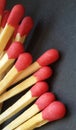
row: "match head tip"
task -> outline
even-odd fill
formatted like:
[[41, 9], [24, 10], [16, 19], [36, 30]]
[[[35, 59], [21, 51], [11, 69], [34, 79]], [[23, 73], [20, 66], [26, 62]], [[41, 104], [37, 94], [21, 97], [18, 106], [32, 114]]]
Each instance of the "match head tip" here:
[[36, 72], [35, 71], [34, 75], [37, 79], [37, 81], [41, 81], [46, 79], [50, 77], [53, 73], [53, 69], [52, 71], [51, 67], [46, 66], [44, 67], [43, 67]]
[[0, 15], [2, 15], [5, 7], [6, 5], [6, 0], [0, 0]]
[[56, 101], [55, 101], [52, 103], [42, 111], [42, 116], [44, 120], [53, 121], [63, 118], [65, 116], [66, 110], [65, 106], [62, 102]]
[[6, 24], [7, 20], [9, 16], [10, 12], [9, 10], [5, 10], [3, 14], [3, 17], [1, 23], [1, 27], [4, 28]]
[[49, 87], [47, 83], [45, 82], [37, 82], [30, 90], [33, 98], [34, 97], [38, 97], [42, 95], [44, 93], [48, 91]]
[[38, 107], [40, 111], [44, 109], [51, 103], [55, 100], [55, 95], [53, 93], [49, 92], [48, 92], [46, 93], [45, 93], [39, 97], [37, 101], [35, 103]]
[[40, 59], [39, 57], [37, 61], [39, 64], [39, 65], [43, 66], [48, 65], [58, 60], [59, 56], [59, 54], [58, 50], [54, 49], [49, 49], [51, 50], [47, 50], [41, 57], [40, 55]]
[[34, 23], [32, 18], [29, 16], [28, 16], [24, 18], [21, 23], [18, 29], [17, 33], [20, 33], [21, 37], [22, 36], [26, 35], [27, 36], [33, 27]]
[[16, 69], [19, 71], [21, 71], [28, 67], [32, 62], [32, 55], [29, 53], [24, 53], [20, 54], [15, 64]]
[[24, 46], [19, 42], [15, 42], [11, 44], [7, 51], [8, 58], [11, 59], [17, 59], [20, 54], [24, 52]]
[[15, 27], [17, 26], [23, 17], [24, 15], [25, 10], [23, 6], [24, 5], [18, 4], [16, 5], [15, 5], [11, 11], [7, 21], [8, 24]]

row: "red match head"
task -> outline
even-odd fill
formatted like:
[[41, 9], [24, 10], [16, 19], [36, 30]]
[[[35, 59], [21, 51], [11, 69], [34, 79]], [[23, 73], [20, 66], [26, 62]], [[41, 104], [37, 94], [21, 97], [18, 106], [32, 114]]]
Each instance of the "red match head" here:
[[50, 77], [51, 76], [53, 72], [51, 68], [47, 66], [43, 67], [36, 72], [34, 74], [35, 78], [36, 76], [37, 81], [41, 81], [46, 79]]
[[56, 61], [57, 59], [58, 61], [59, 56], [59, 52], [55, 49], [51, 49], [47, 51], [41, 56], [39, 56], [41, 57], [37, 59], [37, 61], [41, 67], [42, 66], [48, 65]]
[[55, 95], [53, 93], [49, 92], [48, 92], [46, 93], [45, 93], [39, 97], [37, 101], [35, 103], [38, 107], [40, 111], [44, 109], [51, 103], [55, 100]]
[[24, 48], [22, 44], [19, 42], [15, 42], [11, 44], [11, 45], [8, 49], [6, 53], [7, 53], [9, 59], [17, 59], [20, 54], [24, 52]]
[[45, 82], [37, 82], [30, 90], [33, 98], [34, 97], [38, 97], [42, 95], [43, 93], [47, 92], [49, 87], [47, 83]]
[[6, 5], [6, 0], [0, 0], [0, 15], [2, 15], [5, 7]]
[[11, 11], [5, 10], [3, 14], [3, 17], [1, 23], [1, 27], [4, 28], [8, 18], [10, 13], [10, 12]]
[[20, 54], [15, 64], [16, 69], [19, 71], [21, 71], [28, 67], [32, 62], [32, 57], [30, 53], [24, 53]]
[[20, 33], [21, 37], [22, 36], [26, 35], [27, 36], [33, 27], [34, 24], [32, 18], [29, 16], [28, 16], [24, 18], [21, 23], [18, 29], [17, 33]]
[[52, 121], [57, 120], [63, 118], [66, 112], [66, 109], [64, 104], [58, 101], [55, 101], [52, 103], [42, 111], [42, 116], [44, 120]]
[[25, 10], [23, 6], [20, 4], [16, 4], [18, 5], [15, 5], [11, 11], [7, 21], [7, 23], [14, 27], [16, 27], [19, 23], [23, 17], [24, 15]]

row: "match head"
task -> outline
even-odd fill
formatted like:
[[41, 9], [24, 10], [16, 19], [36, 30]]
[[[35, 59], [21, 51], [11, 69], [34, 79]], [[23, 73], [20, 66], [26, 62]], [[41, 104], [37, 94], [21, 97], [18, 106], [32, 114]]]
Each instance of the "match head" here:
[[20, 54], [15, 64], [16, 69], [19, 71], [21, 71], [28, 67], [32, 62], [32, 55], [29, 53], [24, 53]]
[[9, 10], [5, 10], [3, 14], [3, 17], [1, 23], [1, 27], [4, 28], [6, 23], [9, 16], [10, 12]]
[[63, 118], [65, 116], [66, 110], [65, 106], [62, 102], [56, 101], [55, 101], [52, 103], [42, 111], [42, 116], [44, 120], [53, 121]]
[[21, 23], [17, 31], [17, 33], [18, 33], [22, 36], [26, 35], [27, 36], [33, 27], [34, 23], [32, 18], [29, 16], [28, 16], [24, 18]]
[[47, 50], [42, 56], [39, 56], [41, 57], [37, 59], [37, 61], [41, 67], [42, 66], [48, 65], [58, 60], [59, 56], [59, 54], [58, 50], [54, 49], [49, 49], [51, 50]]
[[16, 5], [15, 5], [11, 11], [7, 21], [8, 24], [14, 27], [16, 27], [19, 23], [23, 17], [24, 15], [25, 10], [23, 6], [24, 5], [18, 4]]
[[53, 69], [52, 71], [51, 67], [46, 66], [44, 67], [43, 67], [33, 74], [36, 78], [38, 80], [36, 81], [41, 81], [46, 79], [50, 77], [53, 73]]
[[0, 0], [0, 15], [2, 15], [5, 7], [6, 5], [6, 0]]
[[19, 42], [15, 42], [11, 44], [6, 53], [7, 53], [8, 57], [8, 59], [17, 59], [20, 54], [24, 52], [24, 48], [22, 44]]
[[53, 93], [49, 92], [45, 93], [39, 97], [37, 101], [35, 103], [38, 107], [40, 111], [44, 109], [51, 103], [54, 101], [55, 101], [55, 95]]
[[49, 87], [47, 83], [45, 82], [37, 82], [30, 90], [33, 98], [34, 97], [38, 97], [42, 95], [44, 93], [48, 91]]

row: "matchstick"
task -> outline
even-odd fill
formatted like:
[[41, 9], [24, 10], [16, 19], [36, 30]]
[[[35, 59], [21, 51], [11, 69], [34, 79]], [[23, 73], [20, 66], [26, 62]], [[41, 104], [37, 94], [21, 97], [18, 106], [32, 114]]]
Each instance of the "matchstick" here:
[[25, 78], [31, 74], [38, 70], [44, 66], [48, 65], [53, 63], [59, 59], [59, 52], [55, 49], [50, 49], [48, 50], [44, 53], [32, 64], [26, 69], [22, 72], [21, 73], [14, 81], [12, 84], [14, 84], [21, 80]]
[[9, 48], [3, 57], [0, 61], [0, 75], [2, 75], [2, 73], [6, 71], [9, 66], [14, 63], [14, 62], [18, 57], [20, 54], [24, 52], [24, 48], [22, 44], [19, 42], [14, 42]]
[[19, 42], [24, 43], [24, 41], [29, 34], [33, 27], [34, 23], [33, 24], [33, 19], [29, 16], [28, 16], [24, 17], [24, 18], [19, 26], [17, 30], [17, 33], [15, 37], [14, 41], [21, 41]]
[[14, 115], [29, 104], [31, 103], [39, 97], [44, 93], [48, 91], [48, 87], [49, 88], [47, 83], [45, 82], [39, 82], [37, 83], [26, 93], [18, 100], [10, 107], [4, 112], [0, 115], [0, 123], [2, 123], [6, 120], [13, 116]]
[[18, 4], [19, 5], [15, 5], [11, 11], [7, 21], [6, 25], [3, 30], [0, 36], [0, 55], [2, 52], [6, 46], [6, 45], [13, 34], [15, 30], [16, 26], [18, 26], [19, 23], [23, 17], [24, 13], [24, 7], [22, 5]]
[[[3, 79], [2, 81], [1, 79], [0, 86], [1, 86], [0, 89], [0, 94], [1, 94], [6, 90], [7, 90], [8, 87], [9, 89], [11, 82], [12, 84], [12, 82], [17, 76], [18, 75], [19, 75], [21, 71], [28, 67], [32, 62], [32, 57], [30, 53], [23, 53], [21, 54], [20, 54], [15, 64], [5, 76]], [[16, 53], [17, 53], [17, 52], [16, 51]]]
[[1, 26], [2, 15], [3, 17], [3, 12], [5, 8], [6, 4], [6, 0], [0, 0], [0, 24]]
[[20, 93], [33, 85], [39, 81], [45, 80], [46, 79], [50, 77], [50, 75], [51, 77], [53, 72], [52, 69], [50, 67], [46, 66], [44, 67], [43, 67], [39, 70], [36, 72], [31, 76], [22, 82], [11, 89], [6, 92], [0, 96], [0, 103], [1, 103], [6, 100], [18, 94], [19, 93]]
[[[59, 101], [55, 101], [53, 102], [49, 105], [41, 112], [33, 117], [27, 121], [25, 122], [21, 125], [15, 129], [13, 130], [32, 130], [36, 128], [36, 127], [40, 127], [45, 124], [49, 122], [55, 121], [61, 119], [65, 116], [66, 110], [65, 106], [64, 105], [64, 104]], [[5, 130], [4, 128], [3, 130]]]
[[49, 92], [45, 93], [39, 97], [35, 103], [28, 109], [25, 111], [19, 116], [4, 128], [4, 130], [13, 130], [14, 129], [26, 121], [30, 118], [35, 115], [39, 112], [46, 108], [47, 106], [55, 100], [55, 95], [52, 93]]

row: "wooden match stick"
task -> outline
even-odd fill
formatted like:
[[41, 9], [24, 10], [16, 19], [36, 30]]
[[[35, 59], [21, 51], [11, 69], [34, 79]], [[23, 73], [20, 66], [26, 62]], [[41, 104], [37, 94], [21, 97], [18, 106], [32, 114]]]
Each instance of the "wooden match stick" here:
[[[6, 88], [9, 88], [11, 83], [17, 76], [18, 75], [19, 75], [21, 71], [29, 66], [32, 62], [32, 57], [30, 53], [23, 53], [21, 54], [20, 54], [15, 64], [5, 76], [3, 79], [2, 81], [1, 79], [0, 86], [1, 86], [0, 89], [0, 94], [1, 94], [6, 90], [8, 89]], [[17, 52], [16, 51], [16, 53], [17, 53]]]
[[23, 91], [30, 87], [34, 84], [38, 82], [39, 81], [45, 80], [45, 79], [49, 78], [52, 74], [53, 72], [51, 68], [47, 66], [46, 66], [44, 67], [43, 67], [39, 70], [36, 72], [31, 76], [22, 82], [11, 89], [6, 92], [0, 96], [0, 103], [1, 103], [6, 100], [10, 98]]
[[18, 25], [22, 18], [24, 14], [24, 7], [22, 5], [18, 4], [19, 5], [15, 5], [11, 11], [7, 21], [7, 23], [2, 32], [0, 36], [0, 55], [1, 53], [4, 49], [5, 47], [12, 35], [15, 30], [16, 26]]
[[24, 18], [18, 28], [17, 33], [15, 37], [14, 41], [20, 41], [22, 44], [32, 29], [34, 24], [32, 18], [29, 16], [28, 16]]
[[0, 115], [0, 123], [4, 123], [3, 122], [11, 117], [22, 109], [35, 100], [44, 93], [48, 91], [48, 87], [49, 88], [47, 83], [45, 82], [39, 82], [37, 83], [26, 93], [17, 101], [10, 107], [4, 112]]
[[0, 0], [0, 25], [1, 23], [3, 12], [5, 8], [6, 4], [6, 0]]
[[47, 50], [44, 54], [43, 52], [43, 55], [42, 55], [32, 64], [26, 69], [22, 72], [21, 73], [14, 81], [12, 84], [14, 84], [21, 80], [25, 78], [31, 74], [38, 70], [42, 67], [53, 63], [59, 59], [59, 52], [55, 49], [51, 49]]
[[9, 48], [6, 53], [0, 61], [0, 75], [7, 70], [7, 69], [10, 65], [14, 63], [14, 62], [18, 57], [20, 54], [24, 52], [24, 48], [22, 44], [19, 42], [14, 42]]
[[5, 10], [3, 13], [1, 24], [0, 30], [0, 34], [2, 32], [5, 26], [10, 13], [10, 11], [9, 10]]
[[35, 115], [39, 112], [46, 108], [49, 104], [55, 100], [55, 95], [52, 93], [49, 92], [45, 93], [39, 97], [35, 103], [28, 109], [24, 112], [18, 117], [14, 120], [8, 125], [3, 129], [7, 130], [12, 130], [20, 125], [26, 121], [30, 118]]
[[[30, 119], [15, 129], [13, 130], [32, 130], [39, 126], [39, 127], [49, 122], [51, 122], [57, 120], [58, 120], [64, 117], [66, 112], [66, 108], [65, 108], [64, 104], [58, 101], [55, 101], [53, 102], [49, 105], [41, 112]], [[5, 130], [4, 128], [3, 130]]]

